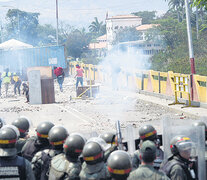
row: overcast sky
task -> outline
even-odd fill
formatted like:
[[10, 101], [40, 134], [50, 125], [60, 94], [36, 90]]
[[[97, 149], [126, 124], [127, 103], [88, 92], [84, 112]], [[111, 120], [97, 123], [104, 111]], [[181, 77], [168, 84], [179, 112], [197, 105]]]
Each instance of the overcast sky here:
[[[98, 17], [99, 20], [104, 21], [106, 16], [107, 10], [110, 17], [111, 16], [125, 14], [129, 14], [133, 12], [142, 11], [157, 11], [158, 15], [162, 14], [168, 10], [168, 6], [165, 0], [58, 0], [59, 8], [59, 20], [64, 21], [73, 26], [83, 27], [83, 26], [87, 27], [93, 21], [94, 17]], [[4, 21], [5, 15], [8, 9], [12, 7], [16, 7], [21, 10], [31, 12], [39, 12], [40, 14], [39, 19], [41, 24], [49, 23], [55, 25], [56, 20], [55, 9], [56, 0], [0, 0], [1, 20]]]

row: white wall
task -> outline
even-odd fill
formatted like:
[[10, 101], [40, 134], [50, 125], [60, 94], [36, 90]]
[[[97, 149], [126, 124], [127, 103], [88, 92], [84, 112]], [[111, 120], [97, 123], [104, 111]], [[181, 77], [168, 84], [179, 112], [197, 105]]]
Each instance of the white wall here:
[[128, 18], [112, 19], [114, 18], [108, 19], [106, 20], [106, 24], [107, 40], [107, 45], [109, 51], [112, 47], [112, 43], [115, 38], [116, 34], [117, 31], [122, 28], [130, 27], [134, 27], [138, 26], [142, 24], [142, 18], [136, 17], [138, 18]]

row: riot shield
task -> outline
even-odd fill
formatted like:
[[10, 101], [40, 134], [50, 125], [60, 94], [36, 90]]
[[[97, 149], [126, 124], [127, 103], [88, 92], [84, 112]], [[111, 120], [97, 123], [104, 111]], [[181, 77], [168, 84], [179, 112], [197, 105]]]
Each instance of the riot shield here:
[[172, 155], [170, 147], [170, 143], [173, 137], [180, 135], [183, 135], [190, 138], [194, 145], [191, 149], [191, 157], [192, 157], [197, 160], [196, 161], [197, 166], [196, 171], [197, 169], [197, 175], [199, 180], [203, 180], [206, 179], [206, 170], [205, 165], [206, 167], [205, 160], [205, 131], [203, 126], [192, 126], [193, 122], [196, 122], [193, 120], [188, 120], [184, 121], [179, 119], [173, 119], [169, 117], [165, 117], [164, 119], [163, 117], [163, 138], [164, 156], [165, 162], [169, 156]]

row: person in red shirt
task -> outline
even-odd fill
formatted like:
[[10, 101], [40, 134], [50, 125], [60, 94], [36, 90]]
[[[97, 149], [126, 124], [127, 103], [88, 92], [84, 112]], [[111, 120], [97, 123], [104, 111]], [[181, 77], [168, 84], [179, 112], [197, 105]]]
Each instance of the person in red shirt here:
[[83, 75], [84, 71], [77, 63], [76, 68], [76, 73], [75, 77], [77, 77], [76, 80], [76, 90], [80, 81], [81, 86], [83, 86]]
[[56, 75], [57, 79], [60, 89], [61, 92], [63, 92], [62, 83], [63, 85], [64, 77], [65, 75], [62, 67], [58, 67], [54, 66], [54, 74]]

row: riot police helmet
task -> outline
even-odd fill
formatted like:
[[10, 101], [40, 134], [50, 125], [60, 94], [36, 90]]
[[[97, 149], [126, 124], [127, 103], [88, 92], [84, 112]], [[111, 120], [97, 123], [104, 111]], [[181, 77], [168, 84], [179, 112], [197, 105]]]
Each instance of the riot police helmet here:
[[153, 126], [151, 125], [144, 125], [146, 126], [142, 126], [139, 130], [139, 134], [140, 138], [142, 141], [149, 140], [153, 141], [157, 139], [157, 132]]
[[23, 138], [28, 134], [30, 126], [31, 126], [31, 123], [28, 118], [22, 116], [20, 117], [14, 121], [13, 120], [12, 125], [16, 126], [18, 129], [20, 133], [20, 138]]
[[194, 145], [190, 138], [185, 136], [186, 135], [180, 135], [173, 137], [170, 143], [170, 148], [173, 155], [178, 155], [182, 157], [183, 158], [188, 160], [190, 158], [191, 152], [193, 148]]
[[60, 148], [58, 147], [62, 148], [65, 141], [68, 136], [69, 135], [67, 130], [62, 126], [53, 126], [50, 130], [48, 136], [50, 144], [51, 144], [55, 147]]
[[77, 158], [81, 155], [83, 148], [85, 144], [85, 139], [81, 136], [83, 135], [77, 134], [71, 134], [66, 140], [64, 146], [64, 151], [66, 155], [67, 156], [73, 158]]
[[127, 179], [128, 176], [132, 169], [132, 164], [131, 159], [128, 153], [124, 151], [120, 150], [119, 150], [112, 152], [109, 157], [107, 161], [107, 167], [110, 174], [112, 178], [116, 179], [117, 180], [123, 180]]
[[36, 129], [37, 136], [40, 141], [46, 140], [48, 139], [48, 135], [50, 130], [54, 125], [54, 124], [48, 121], [44, 121], [46, 122], [42, 122], [39, 124], [38, 125]]
[[103, 139], [104, 141], [105, 139], [105, 142], [111, 145], [114, 144], [116, 144], [116, 134], [114, 133], [109, 132], [107, 133], [101, 134], [99, 137]]
[[15, 126], [14, 128], [11, 124], [10, 126], [5, 127], [1, 129], [0, 130], [0, 156], [12, 156], [16, 155], [17, 152], [16, 147], [16, 143], [18, 139], [18, 135], [17, 132], [19, 132], [15, 130]]
[[91, 142], [86, 143], [83, 149], [82, 156], [83, 154], [83, 158], [86, 163], [90, 165], [94, 165], [100, 162], [104, 161], [104, 152], [100, 144], [96, 142], [91, 141]]

